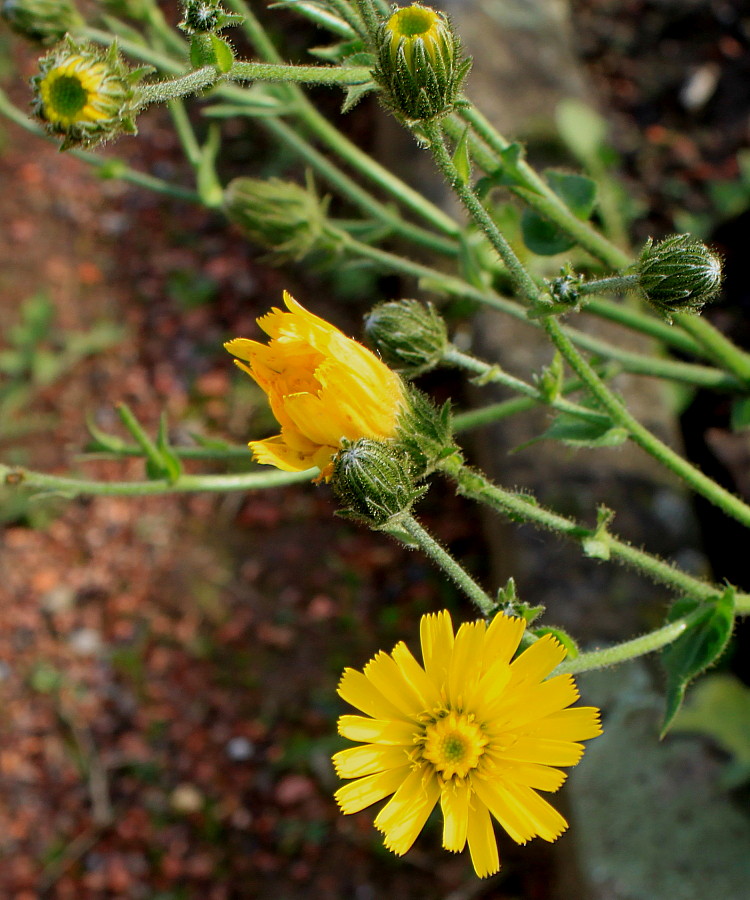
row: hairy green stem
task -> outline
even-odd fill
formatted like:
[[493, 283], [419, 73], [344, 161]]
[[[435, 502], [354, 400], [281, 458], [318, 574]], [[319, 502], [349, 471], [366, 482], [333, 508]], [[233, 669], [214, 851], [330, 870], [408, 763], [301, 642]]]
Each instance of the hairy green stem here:
[[602, 293], [623, 293], [636, 289], [638, 284], [638, 275], [631, 274], [592, 280], [585, 282], [578, 286], [578, 294], [583, 295]]
[[746, 389], [750, 382], [750, 356], [738, 348], [707, 320], [696, 314], [680, 313], [674, 316], [675, 322], [685, 331], [700, 344], [710, 358], [743, 382]]
[[66, 497], [89, 496], [140, 496], [170, 494], [190, 492], [222, 492], [256, 490], [278, 487], [308, 481], [317, 474], [317, 469], [311, 469], [304, 472], [260, 472], [214, 475], [194, 475], [184, 474], [172, 482], [165, 479], [142, 481], [109, 482], [50, 475], [0, 463], [0, 482], [9, 487], [28, 488], [41, 492], [58, 494]]
[[496, 606], [492, 600], [471, 577], [423, 527], [413, 516], [407, 515], [398, 524], [410, 535], [423, 551], [427, 555], [434, 561], [475, 604], [484, 615], [489, 616]]
[[[637, 548], [607, 532], [601, 533], [583, 526], [574, 520], [556, 513], [539, 505], [532, 499], [521, 494], [506, 490], [491, 482], [483, 473], [462, 466], [446, 473], [456, 480], [458, 492], [464, 496], [486, 504], [515, 521], [526, 522], [576, 541], [583, 547], [593, 539], [607, 546], [610, 559], [638, 570], [647, 577], [668, 587], [679, 594], [685, 594], [701, 600], [707, 600], [720, 594], [724, 588], [701, 580], [650, 554]], [[738, 601], [738, 609], [750, 613], [750, 595], [742, 594]]]
[[563, 397], [547, 398], [540, 389], [503, 371], [499, 366], [490, 364], [460, 351], [450, 345], [443, 356], [443, 363], [457, 366], [478, 375], [482, 384], [489, 383], [501, 384], [535, 401], [539, 405], [547, 405], [561, 412], [567, 413], [593, 423], [607, 425], [610, 421], [609, 417], [591, 409], [564, 399]]

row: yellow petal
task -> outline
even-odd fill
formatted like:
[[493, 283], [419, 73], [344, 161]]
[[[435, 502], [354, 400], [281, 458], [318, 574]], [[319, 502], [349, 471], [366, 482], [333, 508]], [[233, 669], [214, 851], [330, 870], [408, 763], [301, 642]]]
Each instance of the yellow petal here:
[[440, 789], [435, 775], [426, 773], [422, 768], [416, 768], [407, 777], [392, 797], [379, 813], [374, 822], [376, 828], [384, 833], [384, 843], [387, 848], [398, 855], [402, 855], [408, 851], [426, 822], [439, 797]]
[[394, 719], [402, 721], [406, 718], [396, 706], [384, 697], [371, 681], [367, 679], [363, 673], [348, 667], [344, 672], [338, 687], [338, 693], [346, 702], [370, 716], [377, 719]]
[[516, 808], [529, 823], [537, 835], [550, 842], [556, 840], [568, 827], [567, 822], [561, 814], [531, 788], [525, 785], [520, 785], [509, 781], [503, 784], [502, 789], [511, 801], [516, 803]]
[[525, 763], [503, 760], [502, 765], [503, 779], [526, 785], [537, 790], [542, 790], [548, 792], [557, 792], [566, 779], [567, 774], [558, 769], [545, 765], [533, 763]]
[[472, 781], [472, 786], [478, 799], [487, 806], [494, 817], [513, 840], [519, 844], [524, 844], [537, 834], [532, 821], [519, 807], [517, 802], [497, 780], [474, 777]]
[[405, 643], [399, 642], [392, 651], [392, 656], [403, 676], [419, 697], [424, 710], [433, 709], [439, 706], [441, 702], [440, 692], [436, 684], [430, 679], [411, 653]]
[[447, 678], [448, 664], [451, 656], [454, 640], [451, 618], [448, 610], [435, 614], [429, 614], [422, 616], [420, 623], [420, 636], [425, 669], [430, 680], [442, 688]]
[[485, 636], [483, 660], [482, 665], [483, 670], [487, 669], [494, 663], [502, 660], [509, 663], [516, 651], [525, 630], [526, 623], [522, 618], [506, 616], [502, 614], [497, 614], [489, 625]]
[[333, 762], [337, 775], [341, 778], [356, 778], [370, 775], [387, 770], [401, 768], [409, 762], [406, 751], [403, 747], [383, 746], [372, 744], [348, 748], [333, 755]]
[[534, 722], [575, 703], [579, 695], [573, 677], [569, 675], [559, 675], [530, 687], [522, 687], [512, 692], [506, 690], [497, 703], [493, 705], [488, 714], [493, 720], [493, 726], [499, 730], [508, 730], [517, 731]]
[[467, 835], [472, 862], [477, 876], [482, 878], [496, 873], [500, 867], [497, 844], [490, 815], [486, 806], [475, 797], [469, 811]]
[[584, 750], [583, 744], [533, 737], [521, 737], [507, 749], [496, 754], [499, 759], [507, 759], [522, 762], [530, 762], [553, 766], [574, 766], [579, 762]]
[[453, 780], [442, 786], [440, 798], [444, 820], [443, 833], [443, 847], [452, 852], [459, 852], [463, 850], [467, 839], [469, 804], [471, 793], [470, 783], [467, 779], [459, 780]]
[[473, 695], [480, 673], [478, 662], [482, 657], [483, 647], [486, 627], [483, 621], [477, 621], [462, 624], [456, 636], [448, 672], [448, 697], [451, 704], [454, 708], [462, 708], [468, 697]]
[[510, 665], [503, 659], [499, 659], [487, 669], [478, 684], [474, 696], [471, 700], [472, 707], [475, 711], [479, 720], [487, 722], [491, 720], [491, 711], [501, 702], [507, 691], [510, 678]]
[[539, 737], [562, 740], [579, 741], [589, 739], [601, 734], [600, 711], [593, 707], [574, 707], [549, 714], [524, 728], [524, 734]]
[[412, 747], [417, 730], [413, 724], [401, 721], [375, 719], [352, 715], [342, 715], [338, 721], [338, 730], [340, 735], [351, 740], [363, 742], [370, 742], [387, 745], [395, 745]]
[[364, 667], [364, 673], [367, 679], [376, 687], [378, 691], [400, 710], [403, 715], [414, 718], [424, 711], [424, 706], [416, 692], [406, 680], [393, 659], [386, 653], [381, 651]]
[[547, 677], [552, 671], [565, 657], [567, 652], [564, 646], [551, 635], [547, 634], [523, 651], [511, 664], [511, 685], [538, 683]]
[[294, 472], [308, 470], [316, 465], [315, 456], [294, 450], [287, 444], [282, 435], [276, 435], [261, 441], [251, 441], [248, 446], [252, 449], [255, 460], [260, 463], [273, 465], [281, 470]]
[[407, 765], [401, 769], [392, 769], [373, 775], [358, 779], [343, 786], [335, 793], [335, 799], [344, 814], [351, 814], [359, 811], [381, 800], [396, 791], [408, 775], [410, 769]]

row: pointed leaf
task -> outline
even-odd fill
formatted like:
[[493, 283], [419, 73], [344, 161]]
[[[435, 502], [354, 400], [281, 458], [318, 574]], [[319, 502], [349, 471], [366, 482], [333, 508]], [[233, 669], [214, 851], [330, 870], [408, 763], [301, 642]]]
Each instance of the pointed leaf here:
[[467, 184], [471, 176], [471, 166], [468, 137], [469, 139], [469, 128], [467, 125], [457, 144], [452, 159], [453, 163], [460, 178], [463, 184]]
[[553, 191], [564, 201], [566, 205], [577, 218], [585, 220], [590, 217], [596, 205], [597, 199], [597, 185], [592, 179], [585, 176], [552, 170], [547, 170], [545, 174], [548, 182]]
[[712, 602], [704, 603], [688, 598], [675, 602], [667, 619], [673, 621], [684, 616], [691, 616], [692, 621], [684, 633], [661, 652], [661, 658], [667, 674], [667, 689], [666, 706], [661, 735], [665, 735], [681, 706], [688, 684], [718, 659], [726, 647], [732, 632], [734, 617], [734, 591], [730, 586]]
[[529, 250], [541, 256], [551, 256], [565, 252], [575, 246], [575, 240], [571, 238], [556, 225], [528, 208], [523, 211], [521, 218], [522, 233], [524, 242]]

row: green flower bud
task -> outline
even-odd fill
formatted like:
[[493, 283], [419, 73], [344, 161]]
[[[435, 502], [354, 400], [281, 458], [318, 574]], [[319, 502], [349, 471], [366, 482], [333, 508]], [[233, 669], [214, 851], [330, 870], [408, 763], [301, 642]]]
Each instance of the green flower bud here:
[[332, 486], [343, 507], [342, 515], [366, 521], [374, 528], [392, 527], [398, 523], [394, 519], [404, 513], [408, 513], [415, 501], [423, 494], [425, 489], [416, 488], [410, 473], [408, 461], [393, 442], [384, 442], [364, 438], [353, 442], [345, 442], [343, 447], [334, 458], [333, 467]]
[[454, 108], [463, 81], [472, 62], [462, 58], [461, 44], [448, 19], [443, 13], [416, 4], [395, 11], [388, 21], [381, 25], [377, 37], [377, 66], [372, 75], [383, 89], [384, 100], [395, 113], [409, 121], [423, 121], [446, 115]]
[[73, 147], [90, 147], [123, 133], [136, 133], [133, 115], [137, 108], [136, 85], [147, 69], [130, 70], [121, 59], [114, 43], [105, 52], [90, 45], [78, 45], [68, 38], [40, 60], [40, 72], [30, 80], [34, 93], [33, 109], [50, 133], [64, 138], [61, 150]]
[[223, 11], [220, 4], [214, 0], [184, 0], [183, 5], [183, 20], [178, 26], [188, 34], [201, 33], [207, 33], [215, 31], [219, 25]]
[[305, 187], [275, 178], [266, 180], [242, 177], [231, 181], [224, 193], [224, 211], [229, 220], [238, 225], [242, 232], [253, 241], [272, 251], [272, 257], [279, 261], [288, 260], [298, 261], [314, 254], [328, 260], [338, 254], [347, 235], [330, 223], [327, 217], [328, 199], [319, 197], [310, 179]]
[[656, 244], [649, 240], [641, 252], [636, 268], [638, 286], [648, 302], [671, 320], [671, 314], [678, 312], [699, 312], [705, 304], [715, 299], [721, 289], [722, 275], [722, 259], [690, 234], [674, 235]]
[[445, 323], [432, 304], [407, 299], [379, 304], [365, 318], [365, 334], [370, 345], [377, 350], [387, 365], [408, 377], [414, 377], [439, 365], [448, 346], [448, 337]]
[[83, 24], [83, 20], [71, 0], [0, 0], [0, 18], [6, 21], [12, 30], [32, 41], [46, 45], [54, 44], [61, 40], [66, 33]]

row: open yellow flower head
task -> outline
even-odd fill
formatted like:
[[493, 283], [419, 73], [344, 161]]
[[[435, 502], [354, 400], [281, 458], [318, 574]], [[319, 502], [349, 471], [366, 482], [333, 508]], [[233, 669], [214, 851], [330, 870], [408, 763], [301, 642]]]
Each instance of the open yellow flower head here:
[[286, 471], [300, 471], [317, 466], [326, 480], [330, 480], [333, 459], [344, 439], [351, 441], [366, 438], [385, 441], [395, 437], [399, 413], [406, 402], [402, 380], [371, 352], [327, 322], [306, 310], [285, 291], [284, 300], [288, 312], [274, 308], [257, 322], [271, 339], [267, 344], [238, 337], [225, 344], [238, 366], [248, 373], [267, 394], [274, 415], [281, 426], [281, 433], [261, 441], [251, 441], [250, 445], [258, 462], [269, 464]]
[[443, 815], [443, 847], [460, 853], [467, 843], [476, 875], [486, 878], [501, 867], [491, 817], [495, 818], [514, 841], [524, 843], [536, 835], [553, 842], [567, 827], [567, 821], [536, 791], [557, 792], [567, 776], [558, 767], [575, 766], [585, 750], [580, 741], [600, 735], [599, 711], [592, 707], [572, 707], [579, 695], [571, 675], [548, 676], [565, 657], [565, 648], [548, 634], [513, 659], [526, 626], [522, 619], [498, 614], [487, 627], [483, 620], [461, 625], [455, 637], [448, 611], [421, 617], [422, 666], [401, 641], [390, 655], [380, 651], [362, 671], [346, 669], [339, 685], [339, 696], [366, 715], [343, 715], [338, 722], [340, 735], [361, 744], [333, 755], [337, 775], [353, 780], [338, 790], [335, 796], [344, 814], [354, 813], [393, 794], [373, 822], [384, 835], [385, 846], [400, 856], [409, 850], [438, 801]]

